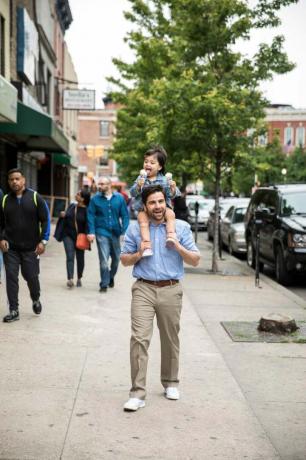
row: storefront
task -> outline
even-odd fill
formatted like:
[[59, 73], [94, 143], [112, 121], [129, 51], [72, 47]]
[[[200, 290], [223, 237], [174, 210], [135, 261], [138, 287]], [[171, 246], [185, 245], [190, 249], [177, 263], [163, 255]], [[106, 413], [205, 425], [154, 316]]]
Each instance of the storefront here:
[[7, 164], [9, 164], [9, 168], [5, 168], [5, 175], [10, 167], [20, 167], [24, 172], [28, 185], [36, 189], [41, 193], [51, 197], [55, 195], [66, 197], [68, 200], [69, 192], [69, 171], [67, 165], [63, 168], [62, 163], [58, 169], [56, 158], [63, 156], [66, 162], [69, 161], [69, 142], [63, 132], [55, 123], [51, 117], [28, 106], [19, 101], [17, 102], [17, 118], [15, 123], [0, 122], [0, 137], [7, 146], [10, 146], [10, 151], [6, 153]]
[[[16, 123], [17, 119], [17, 91], [7, 80], [0, 76], [0, 124], [5, 124], [9, 123], [12, 124]], [[6, 186], [6, 172], [12, 164], [10, 160], [11, 158], [9, 153], [12, 149], [12, 145], [4, 140], [0, 133], [0, 187], [5, 188]]]

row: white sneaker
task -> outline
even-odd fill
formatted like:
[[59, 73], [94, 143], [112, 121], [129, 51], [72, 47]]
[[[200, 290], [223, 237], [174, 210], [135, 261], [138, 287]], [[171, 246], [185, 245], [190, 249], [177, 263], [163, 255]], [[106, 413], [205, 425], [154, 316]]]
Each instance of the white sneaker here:
[[137, 398], [131, 398], [123, 405], [124, 411], [136, 411], [140, 408], [146, 407], [145, 406], [145, 401]]
[[142, 256], [142, 257], [146, 257], [151, 256], [153, 255], [153, 251], [151, 249], [147, 248], [148, 249], [144, 249]]
[[165, 390], [165, 395], [167, 399], [174, 400], [178, 400], [180, 397], [179, 391], [177, 387], [167, 387]]

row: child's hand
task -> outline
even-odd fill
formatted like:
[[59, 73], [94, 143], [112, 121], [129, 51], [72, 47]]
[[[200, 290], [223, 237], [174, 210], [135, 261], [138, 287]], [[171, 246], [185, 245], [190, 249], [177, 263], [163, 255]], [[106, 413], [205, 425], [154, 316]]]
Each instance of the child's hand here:
[[173, 197], [176, 193], [176, 182], [172, 180], [169, 182], [171, 194]]
[[137, 183], [139, 191], [140, 190], [141, 190], [145, 182], [145, 178], [143, 177], [141, 177], [138, 181]]

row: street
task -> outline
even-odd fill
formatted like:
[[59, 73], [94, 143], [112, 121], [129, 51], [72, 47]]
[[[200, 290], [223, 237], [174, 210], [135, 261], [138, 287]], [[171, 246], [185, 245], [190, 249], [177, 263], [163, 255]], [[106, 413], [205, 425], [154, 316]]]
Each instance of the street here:
[[[96, 248], [87, 254], [83, 288], [66, 289], [64, 252], [61, 244], [52, 241], [41, 261], [42, 294], [43, 311], [40, 317], [33, 315], [25, 283], [21, 282], [20, 322], [0, 325], [1, 359], [0, 458], [24, 460], [74, 459], [128, 459], [133, 458], [172, 459], [273, 460], [305, 460], [306, 453], [305, 344], [233, 342], [220, 323], [224, 321], [256, 321], [264, 314], [274, 311], [294, 316], [297, 321], [305, 319], [305, 302], [272, 281], [261, 280], [262, 289], [255, 288], [253, 276], [245, 265], [225, 253], [220, 265], [221, 273], [213, 276], [209, 271], [211, 261], [210, 246], [199, 233], [199, 245], [202, 255], [201, 265], [196, 268], [187, 267], [184, 283], [184, 305], [181, 324], [181, 400], [169, 401], [164, 398], [159, 379], [159, 341], [156, 329], [151, 343], [148, 376], [148, 393], [146, 407], [133, 414], [123, 413], [122, 406], [128, 397], [129, 385], [130, 288], [132, 283], [131, 270], [121, 266], [113, 288], [102, 294], [98, 292], [99, 275]], [[4, 291], [1, 287], [1, 314], [5, 313]]]

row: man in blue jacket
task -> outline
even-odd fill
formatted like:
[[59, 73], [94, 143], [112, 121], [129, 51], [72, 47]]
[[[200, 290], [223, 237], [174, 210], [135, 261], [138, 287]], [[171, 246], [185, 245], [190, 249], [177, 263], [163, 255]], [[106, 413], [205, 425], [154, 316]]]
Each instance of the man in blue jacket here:
[[[108, 287], [114, 287], [114, 280], [118, 267], [120, 256], [120, 235], [124, 235], [129, 223], [129, 215], [125, 200], [122, 195], [116, 192], [112, 192], [110, 179], [107, 177], [100, 177], [98, 181], [98, 193], [92, 197], [87, 212], [89, 232], [88, 237], [89, 241], [93, 242], [96, 237], [100, 266], [100, 292], [106, 292]], [[111, 266], [109, 270], [109, 259], [111, 256]]]

